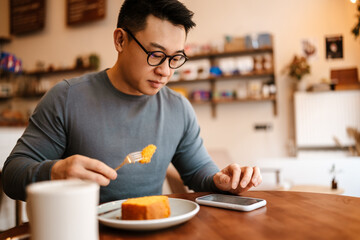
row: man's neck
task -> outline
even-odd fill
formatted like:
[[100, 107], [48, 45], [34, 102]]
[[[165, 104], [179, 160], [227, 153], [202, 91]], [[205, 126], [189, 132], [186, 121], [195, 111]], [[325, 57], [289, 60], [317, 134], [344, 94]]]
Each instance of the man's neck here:
[[117, 66], [117, 62], [113, 67], [107, 70], [106, 72], [111, 83], [116, 89], [120, 91], [122, 90], [119, 82], [118, 79], [120, 79], [120, 76], [119, 71]]
[[142, 93], [136, 94], [135, 94], [128, 89], [127, 88], [128, 85], [123, 81], [124, 76], [122, 74], [121, 69], [118, 64], [118, 61], [114, 66], [106, 71], [106, 72], [111, 83], [117, 90], [123, 93], [131, 95], [143, 95]]

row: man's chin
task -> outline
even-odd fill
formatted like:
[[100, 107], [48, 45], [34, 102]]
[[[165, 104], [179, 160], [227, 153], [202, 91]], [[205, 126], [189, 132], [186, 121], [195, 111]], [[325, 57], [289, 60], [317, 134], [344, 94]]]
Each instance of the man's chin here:
[[157, 88], [159, 89], [152, 89], [144, 91], [141, 92], [145, 95], [147, 95], [152, 96], [157, 94], [161, 89], [162, 88]]

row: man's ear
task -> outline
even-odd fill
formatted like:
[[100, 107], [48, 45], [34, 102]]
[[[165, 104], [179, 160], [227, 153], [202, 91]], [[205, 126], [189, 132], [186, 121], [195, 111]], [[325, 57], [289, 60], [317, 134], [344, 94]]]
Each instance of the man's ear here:
[[125, 32], [122, 28], [116, 28], [114, 32], [114, 44], [116, 49], [119, 53], [122, 52], [126, 41], [125, 40], [125, 39], [127, 36]]

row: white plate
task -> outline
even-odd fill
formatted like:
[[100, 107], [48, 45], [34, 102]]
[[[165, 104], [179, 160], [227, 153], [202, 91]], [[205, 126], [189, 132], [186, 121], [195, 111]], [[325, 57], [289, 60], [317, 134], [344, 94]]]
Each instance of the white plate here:
[[[121, 220], [121, 204], [126, 200], [120, 200], [102, 204], [103, 205], [98, 206], [98, 214], [106, 213], [98, 217], [100, 223], [107, 226], [121, 229], [132, 230], [155, 230], [169, 227], [180, 224], [189, 220], [197, 214], [200, 208], [198, 204], [192, 201], [181, 199], [173, 198], [169, 198], [169, 201], [171, 212], [170, 216], [168, 218], [149, 220]], [[112, 211], [106, 214], [108, 211]]]

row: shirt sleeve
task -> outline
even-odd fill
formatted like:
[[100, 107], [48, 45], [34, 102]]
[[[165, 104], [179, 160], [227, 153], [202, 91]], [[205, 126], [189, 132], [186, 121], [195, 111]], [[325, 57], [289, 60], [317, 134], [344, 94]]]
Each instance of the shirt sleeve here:
[[185, 185], [186, 185], [191, 189], [195, 191], [208, 191], [215, 192], [219, 191], [216, 187], [213, 181], [213, 176], [220, 170], [213, 161], [204, 146], [202, 138], [200, 136], [200, 128], [197, 121], [195, 113], [191, 105], [186, 98], [184, 100], [184, 114], [185, 128], [183, 136], [178, 146], [174, 157], [172, 161], [173, 164], [178, 171]]
[[2, 178], [4, 192], [11, 198], [25, 201], [26, 197], [26, 186], [31, 183], [39, 181], [50, 180], [51, 176], [51, 168], [56, 163], [57, 159], [61, 159], [65, 150], [66, 142], [65, 123], [64, 119], [67, 93], [69, 86], [66, 81], [62, 81], [53, 87], [41, 100], [29, 120], [28, 126], [5, 162], [2, 172]]

